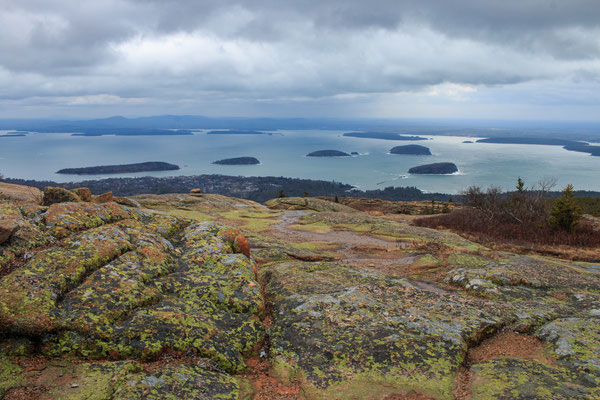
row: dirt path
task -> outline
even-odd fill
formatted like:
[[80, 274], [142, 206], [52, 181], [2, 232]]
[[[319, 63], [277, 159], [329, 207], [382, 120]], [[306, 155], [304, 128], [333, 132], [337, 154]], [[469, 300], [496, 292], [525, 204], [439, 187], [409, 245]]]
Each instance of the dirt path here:
[[287, 211], [281, 215], [282, 222], [272, 226], [278, 231], [280, 239], [290, 240], [290, 238], [303, 242], [320, 242], [338, 245], [344, 249], [349, 249], [358, 245], [369, 246], [376, 246], [386, 248], [392, 248], [396, 247], [396, 243], [366, 235], [362, 235], [351, 231], [344, 231], [336, 230], [325, 233], [319, 233], [301, 230], [290, 229], [290, 226], [299, 223], [301, 217], [309, 214], [307, 211]]

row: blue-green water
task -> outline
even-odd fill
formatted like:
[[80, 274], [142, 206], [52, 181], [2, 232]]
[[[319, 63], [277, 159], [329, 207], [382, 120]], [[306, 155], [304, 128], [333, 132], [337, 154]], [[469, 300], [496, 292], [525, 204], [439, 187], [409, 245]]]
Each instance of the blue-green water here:
[[[577, 189], [600, 190], [600, 157], [593, 157], [587, 154], [567, 151], [558, 146], [492, 144], [461, 142], [477, 138], [429, 136], [427, 141], [411, 142], [343, 137], [341, 131], [280, 131], [272, 135], [208, 135], [200, 131], [192, 136], [156, 136], [134, 137], [123, 136], [77, 137], [66, 134], [44, 134], [32, 133], [24, 137], [0, 138], [0, 173], [7, 177], [64, 182], [104, 178], [110, 175], [96, 175], [80, 176], [54, 174], [62, 168], [154, 161], [162, 161], [178, 164], [183, 169], [175, 171], [112, 175], [117, 177], [216, 174], [250, 176], [277, 176], [318, 179], [348, 183], [363, 189], [375, 189], [390, 186], [415, 186], [427, 192], [457, 193], [471, 185], [498, 186], [505, 189], [514, 187], [518, 175], [530, 185], [545, 178], [556, 178], [558, 189], [571, 182]], [[418, 165], [444, 161], [454, 162], [459, 168], [459, 174], [435, 176], [408, 175], [408, 168]], [[389, 155], [391, 147], [412, 143], [428, 146], [433, 156]], [[262, 164], [251, 166], [228, 166], [211, 164], [215, 160], [240, 156], [255, 156]], [[322, 158], [304, 157], [308, 152], [330, 149], [361, 153], [358, 157]]]

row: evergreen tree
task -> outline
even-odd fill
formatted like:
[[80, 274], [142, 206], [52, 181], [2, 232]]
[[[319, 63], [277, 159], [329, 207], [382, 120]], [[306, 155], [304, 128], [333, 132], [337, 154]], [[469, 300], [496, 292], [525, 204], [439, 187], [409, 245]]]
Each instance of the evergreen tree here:
[[582, 218], [583, 214], [581, 208], [575, 204], [573, 189], [573, 185], [568, 184], [562, 192], [562, 196], [555, 200], [550, 213], [549, 222], [551, 227], [568, 231], [572, 231], [578, 221]]

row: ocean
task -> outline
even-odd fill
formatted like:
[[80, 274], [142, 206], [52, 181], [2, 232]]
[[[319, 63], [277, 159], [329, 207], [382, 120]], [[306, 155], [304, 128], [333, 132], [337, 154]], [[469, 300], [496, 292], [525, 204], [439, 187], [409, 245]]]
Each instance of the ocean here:
[[[343, 137], [344, 131], [299, 130], [274, 132], [270, 135], [207, 135], [203, 130], [188, 136], [113, 136], [89, 137], [73, 136], [69, 133], [29, 133], [26, 137], [0, 138], [0, 171], [5, 177], [63, 182], [114, 177], [161, 176], [215, 174], [242, 176], [277, 176], [314, 179], [347, 183], [362, 189], [382, 189], [389, 186], [414, 186], [426, 192], [457, 193], [474, 184], [483, 187], [496, 186], [506, 190], [514, 188], [518, 175], [530, 186], [543, 179], [556, 179], [558, 190], [570, 182], [578, 190], [600, 190], [600, 157], [565, 150], [558, 146], [474, 143], [462, 142], [478, 140], [472, 137], [419, 135], [428, 139], [423, 141], [396, 141]], [[182, 168], [177, 171], [153, 172], [130, 174], [81, 176], [56, 174], [57, 170], [64, 168], [133, 163], [146, 161], [162, 161], [177, 164]], [[410, 167], [436, 162], [454, 162], [460, 171], [451, 175], [411, 175], [407, 172]], [[432, 156], [395, 155], [388, 154], [392, 146], [418, 144], [431, 148]], [[261, 160], [261, 165], [228, 166], [211, 164], [216, 160], [250, 155]], [[360, 153], [351, 157], [327, 158], [305, 157], [311, 151], [328, 149]]]

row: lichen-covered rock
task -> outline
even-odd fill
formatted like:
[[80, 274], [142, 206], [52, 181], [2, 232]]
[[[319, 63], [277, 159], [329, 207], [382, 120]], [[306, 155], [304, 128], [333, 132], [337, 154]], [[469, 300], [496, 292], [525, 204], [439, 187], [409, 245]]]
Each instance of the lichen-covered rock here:
[[[23, 215], [27, 215], [45, 235], [63, 239], [49, 248], [35, 250], [31, 258], [0, 279], [0, 334], [12, 338], [31, 335], [42, 338], [41, 352], [49, 357], [70, 356], [99, 359], [123, 359], [152, 360], [164, 352], [191, 352], [211, 359], [220, 368], [232, 372], [239, 372], [245, 367], [244, 356], [254, 348], [264, 334], [258, 314], [264, 308], [262, 296], [256, 277], [256, 267], [240, 242], [246, 239], [237, 230], [214, 224], [193, 224], [181, 219], [144, 210], [132, 210], [114, 203], [100, 204], [80, 202], [53, 205], [40, 210], [5, 207], [5, 214], [30, 223]], [[21, 354], [0, 336], [0, 349], [5, 356]], [[25, 354], [33, 349], [24, 346]], [[214, 395], [209, 389], [206, 396]]]
[[126, 197], [113, 197], [113, 201], [118, 204], [124, 205], [130, 207], [136, 208], [141, 207], [141, 204], [137, 201], [133, 199], [130, 199]]
[[[537, 330], [536, 335], [541, 338], [551, 343], [556, 357], [558, 361], [579, 371], [583, 374], [588, 382], [594, 382], [599, 389], [600, 387], [600, 318], [592, 314], [592, 318], [569, 318], [561, 318], [543, 326]], [[600, 394], [600, 388], [597, 392]]]
[[108, 203], [113, 201], [113, 193], [111, 192], [107, 192], [94, 197], [93, 197], [92, 201], [95, 203], [99, 204]]
[[357, 211], [347, 206], [337, 203], [316, 198], [284, 197], [286, 198], [278, 198], [270, 200], [265, 203], [266, 206], [273, 209], [294, 210], [309, 210], [319, 212], [327, 211], [338, 212], [355, 213]]
[[6, 267], [20, 258], [29, 256], [29, 252], [37, 247], [46, 245], [53, 239], [43, 232], [37, 224], [41, 219], [39, 212], [42, 207], [34, 206], [31, 207], [23, 206], [18, 207], [10, 204], [0, 204], [0, 222], [7, 222], [12, 226], [16, 225], [16, 229], [9, 228], [12, 232], [10, 236], [10, 240], [0, 243], [0, 275], [3, 275]]
[[45, 216], [45, 221], [46, 225], [50, 230], [53, 236], [60, 238], [64, 237], [71, 233], [95, 227], [125, 219], [136, 217], [130, 209], [114, 204], [98, 204], [88, 203], [78, 204], [68, 203], [66, 204], [55, 204], [50, 206]]
[[8, 241], [11, 236], [20, 228], [19, 224], [13, 219], [2, 219], [0, 222], [0, 244], [2, 244], [7, 241]]
[[225, 373], [203, 369], [197, 366], [179, 365], [181, 366], [169, 366], [154, 373], [140, 373], [129, 376], [127, 380], [115, 388], [113, 399], [124, 400], [134, 400], [143, 399], [147, 400], [180, 399], [209, 400], [213, 399], [234, 400], [244, 400], [243, 387], [239, 379]]
[[381, 399], [388, 395], [407, 393], [412, 390], [436, 398], [451, 398], [456, 373], [464, 360], [468, 341], [477, 339], [487, 331], [505, 323], [505, 319], [484, 302], [473, 299], [459, 299], [452, 295], [442, 295], [421, 290], [402, 279], [375, 272], [362, 270], [332, 263], [312, 263], [291, 262], [272, 265], [262, 271], [262, 276], [267, 282], [267, 294], [273, 296], [274, 326], [271, 331], [271, 352], [276, 364], [276, 371], [283, 377], [295, 376], [306, 382], [305, 392], [314, 399], [343, 398], [366, 398]]
[[21, 386], [24, 382], [24, 379], [22, 375], [22, 370], [19, 366], [12, 362], [6, 359], [3, 359], [0, 355], [0, 398], [3, 398], [6, 393], [11, 389]]
[[43, 199], [43, 195], [42, 191], [35, 187], [20, 185], [11, 184], [3, 182], [0, 182], [0, 199], [15, 202], [22, 203], [41, 204]]
[[66, 189], [58, 187], [46, 187], [43, 192], [43, 205], [48, 206], [53, 204], [67, 202], [80, 202], [81, 198], [75, 193]]
[[82, 200], [80, 201], [89, 202], [92, 200], [92, 194], [90, 190], [90, 189], [83, 187], [81, 188], [77, 188], [72, 190], [72, 192], [76, 194]]
[[488, 361], [472, 366], [473, 382], [471, 389], [473, 399], [484, 400], [547, 399], [578, 399], [583, 400], [600, 398], [600, 390], [597, 382], [585, 380], [582, 375], [573, 370], [556, 365], [542, 363], [534, 361], [509, 358]]

